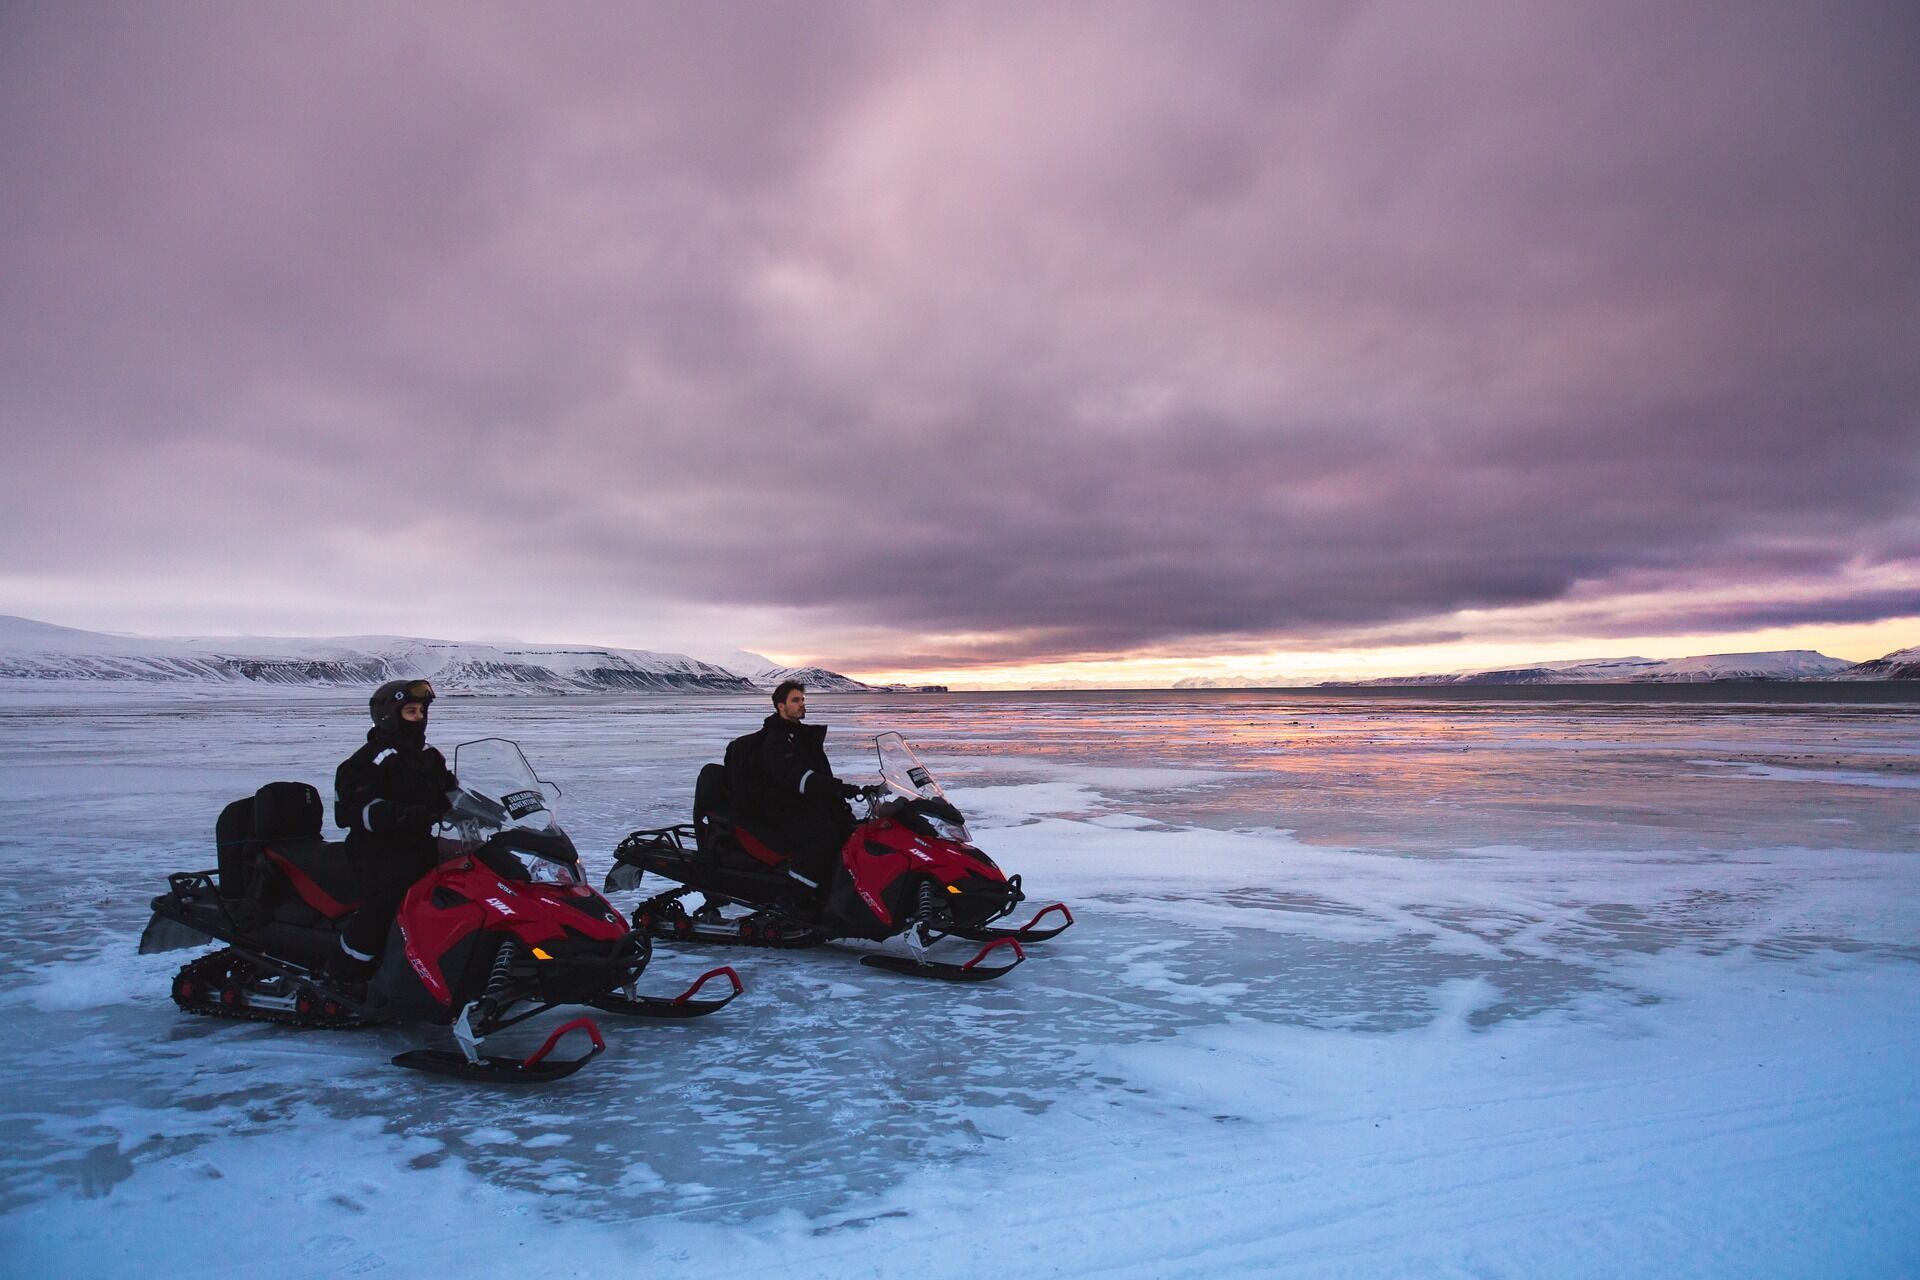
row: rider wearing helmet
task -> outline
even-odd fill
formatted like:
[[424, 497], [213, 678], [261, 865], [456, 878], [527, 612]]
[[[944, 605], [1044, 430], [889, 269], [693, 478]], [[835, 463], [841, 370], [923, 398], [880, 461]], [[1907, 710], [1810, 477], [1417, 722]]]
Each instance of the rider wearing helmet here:
[[397, 680], [381, 685], [368, 702], [373, 725], [364, 744], [340, 765], [336, 773], [335, 823], [347, 830], [346, 849], [360, 867], [368, 892], [340, 935], [340, 952], [328, 966], [334, 977], [350, 981], [366, 980], [377, 966], [393, 920], [409, 887], [436, 866], [434, 827], [445, 810], [456, 780], [439, 751], [425, 743], [428, 711], [435, 694], [428, 680]]

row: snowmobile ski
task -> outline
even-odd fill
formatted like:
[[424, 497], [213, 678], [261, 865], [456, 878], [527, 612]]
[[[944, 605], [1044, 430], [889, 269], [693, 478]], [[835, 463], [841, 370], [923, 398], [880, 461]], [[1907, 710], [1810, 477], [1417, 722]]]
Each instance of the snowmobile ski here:
[[[544, 1084], [568, 1077], [605, 1050], [605, 1043], [598, 1028], [590, 1018], [582, 1016], [555, 1029], [533, 1054], [519, 1060], [493, 1055], [482, 1055], [463, 1044], [463, 1051], [418, 1049], [396, 1055], [390, 1060], [397, 1066], [467, 1081], [500, 1084]], [[584, 1030], [590, 1038], [591, 1048], [578, 1058], [554, 1060], [550, 1055], [560, 1040], [574, 1030]]]
[[[989, 926], [974, 928], [955, 928], [952, 935], [975, 941], [992, 941], [1002, 939], [1017, 939], [1020, 943], [1029, 945], [1058, 936], [1075, 923], [1070, 910], [1064, 903], [1056, 902], [1040, 910], [1026, 925], [1016, 928]], [[1060, 912], [1065, 922], [1051, 928], [1039, 929], [1034, 928], [1041, 919], [1053, 912]]]
[[[1016, 937], [1008, 936], [989, 942], [970, 960], [962, 964], [933, 961], [920, 956], [902, 956], [890, 954], [870, 954], [861, 958], [864, 965], [907, 975], [956, 982], [975, 982], [990, 981], [1003, 976], [1025, 961], [1025, 953]], [[1003, 947], [1011, 947], [1015, 957], [1010, 963], [997, 966], [984, 966], [981, 962], [992, 952]]]
[[[724, 1007], [744, 991], [744, 985], [732, 966], [723, 966], [704, 973], [682, 994], [671, 998], [632, 996], [610, 993], [587, 1002], [594, 1008], [626, 1016], [662, 1019], [688, 1019], [708, 1015]], [[723, 976], [729, 980], [732, 989], [726, 996], [716, 999], [695, 1000], [694, 995], [712, 979]]]

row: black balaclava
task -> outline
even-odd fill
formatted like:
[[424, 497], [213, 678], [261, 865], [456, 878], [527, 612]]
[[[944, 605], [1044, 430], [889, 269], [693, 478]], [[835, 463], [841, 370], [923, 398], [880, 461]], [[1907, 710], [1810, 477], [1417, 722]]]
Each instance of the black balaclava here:
[[[391, 681], [381, 686], [370, 699], [369, 710], [378, 732], [401, 745], [415, 749], [424, 748], [428, 714], [434, 695], [430, 684], [422, 680], [408, 681]], [[420, 705], [424, 714], [419, 721], [408, 721], [401, 714], [402, 708], [409, 703]]]
[[430, 700], [411, 700], [422, 708], [422, 718], [418, 721], [409, 721], [396, 709], [393, 721], [392, 732], [399, 741], [416, 750], [424, 748], [425, 744]]

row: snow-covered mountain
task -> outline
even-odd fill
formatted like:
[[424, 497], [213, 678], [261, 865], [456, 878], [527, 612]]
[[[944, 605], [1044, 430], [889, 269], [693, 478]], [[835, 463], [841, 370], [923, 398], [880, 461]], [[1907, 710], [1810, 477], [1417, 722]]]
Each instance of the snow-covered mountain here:
[[751, 680], [769, 672], [785, 669], [781, 664], [761, 654], [734, 648], [700, 648], [690, 654], [697, 659]]
[[795, 680], [806, 686], [809, 691], [840, 692], [875, 692], [877, 688], [836, 672], [815, 666], [793, 667], [782, 665], [758, 653], [737, 649], [717, 650], [701, 650], [700, 659], [724, 669], [749, 681], [757, 688], [770, 691], [786, 680]]
[[1854, 665], [1807, 649], [1769, 652], [1708, 655], [1664, 660], [1632, 657], [1545, 663], [1523, 667], [1453, 673], [1381, 678], [1347, 683], [1375, 686], [1584, 684], [1589, 683], [1681, 683], [1768, 680], [1812, 680], [1834, 678]]
[[790, 679], [799, 682], [811, 692], [876, 692], [875, 687], [820, 667], [809, 666], [796, 668], [775, 668], [745, 677], [761, 689], [772, 690], [782, 682]]
[[1654, 669], [1632, 678], [1647, 680], [1680, 682], [1735, 680], [1811, 680], [1829, 677], [1849, 668], [1851, 663], [1810, 650], [1790, 650], [1773, 652], [1713, 655], [1671, 660], [1656, 664]]
[[1881, 658], [1850, 667], [1828, 678], [1836, 680], [1920, 680], [1920, 645], [1896, 651]]
[[879, 692], [883, 689], [818, 666], [787, 666], [756, 652], [737, 649], [701, 649], [696, 656], [702, 660], [720, 667], [747, 680], [758, 689], [770, 691], [786, 680], [796, 680], [814, 692]]
[[589, 646], [468, 643], [408, 637], [374, 636], [316, 639], [269, 637], [154, 638], [83, 631], [16, 617], [0, 616], [0, 681], [131, 682], [145, 684], [368, 686], [390, 679], [426, 677], [444, 693], [578, 693], [632, 691], [754, 691], [758, 686], [729, 670], [679, 654]]
[[1176, 690], [1207, 689], [1248, 689], [1290, 687], [1300, 687], [1304, 682], [1275, 675], [1252, 675], [1248, 676], [1219, 676], [1189, 677], [1176, 681], [1171, 687]]

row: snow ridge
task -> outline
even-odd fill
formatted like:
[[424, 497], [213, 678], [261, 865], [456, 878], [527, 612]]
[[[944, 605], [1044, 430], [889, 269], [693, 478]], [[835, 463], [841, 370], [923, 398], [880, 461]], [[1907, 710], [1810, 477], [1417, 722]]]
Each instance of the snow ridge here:
[[816, 665], [798, 666], [785, 665], [756, 652], [735, 649], [725, 650], [701, 650], [698, 657], [746, 679], [761, 690], [770, 691], [786, 680], [794, 680], [806, 686], [809, 691], [842, 692], [874, 692], [877, 687]]
[[745, 676], [757, 687], [770, 691], [786, 680], [793, 680], [803, 685], [809, 692], [872, 692], [875, 687], [817, 666], [801, 667], [776, 667]]
[[589, 646], [496, 645], [389, 636], [332, 638], [228, 637], [170, 639], [123, 636], [60, 627], [21, 618], [0, 616], [0, 681], [58, 681], [156, 684], [363, 687], [393, 679], [428, 678], [447, 693], [532, 694], [652, 691], [753, 692], [757, 686], [729, 670], [679, 654]]
[[1780, 651], [1707, 655], [1665, 660], [1635, 657], [1544, 663], [1531, 666], [1459, 673], [1390, 677], [1344, 683], [1374, 686], [1506, 685], [1597, 683], [1688, 683], [1726, 681], [1811, 680], [1837, 678], [1854, 668], [1853, 664], [1809, 650]]
[[1856, 665], [1832, 676], [1836, 680], [1920, 680], [1920, 646], [1913, 646], [1893, 652], [1878, 659]]

